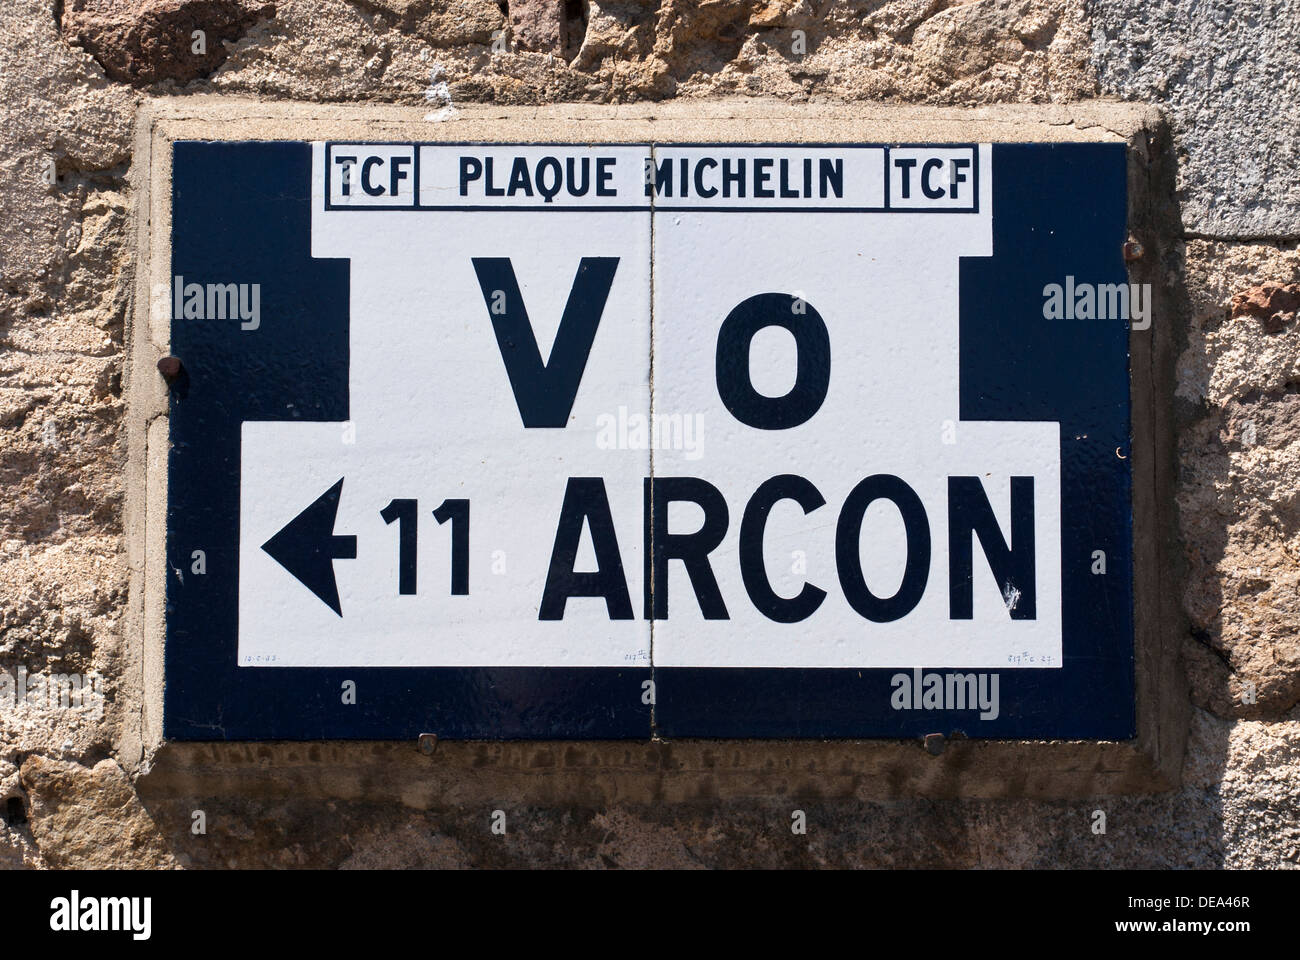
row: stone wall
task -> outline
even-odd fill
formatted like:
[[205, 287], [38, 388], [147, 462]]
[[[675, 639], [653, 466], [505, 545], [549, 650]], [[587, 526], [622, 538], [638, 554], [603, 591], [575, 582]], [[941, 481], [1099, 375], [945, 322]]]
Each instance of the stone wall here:
[[[0, 866], [357, 866], [471, 865], [1282, 866], [1300, 862], [1300, 500], [1300, 324], [1300, 66], [1300, 7], [1292, 0], [769, 0], [276, 0], [0, 0], [0, 390], [0, 676], [90, 676], [103, 684], [102, 711], [36, 707], [0, 714]], [[1180, 787], [1162, 794], [1068, 800], [880, 799], [868, 788], [823, 794], [811, 776], [760, 801], [710, 792], [670, 800], [605, 781], [587, 804], [548, 802], [547, 773], [523, 768], [567, 763], [562, 752], [539, 750], [499, 782], [509, 833], [489, 833], [490, 806], [450, 784], [405, 793], [370, 789], [365, 770], [345, 770], [328, 792], [303, 796], [280, 768], [329, 761], [330, 746], [225, 748], [223, 781], [151, 772], [149, 755], [119, 755], [131, 670], [124, 623], [130, 574], [124, 546], [124, 355], [133, 284], [131, 167], [135, 110], [150, 97], [201, 93], [309, 101], [401, 103], [447, 112], [460, 103], [630, 102], [748, 95], [791, 102], [878, 101], [965, 105], [1130, 99], [1160, 107], [1172, 128], [1181, 235], [1162, 238], [1164, 283], [1179, 306], [1176, 362], [1183, 648], [1193, 715]], [[807, 812], [808, 836], [791, 836], [790, 810]], [[1107, 833], [1091, 832], [1095, 809], [1107, 811]], [[192, 833], [194, 810], [204, 810], [207, 834]], [[376, 766], [400, 747], [375, 745]]]

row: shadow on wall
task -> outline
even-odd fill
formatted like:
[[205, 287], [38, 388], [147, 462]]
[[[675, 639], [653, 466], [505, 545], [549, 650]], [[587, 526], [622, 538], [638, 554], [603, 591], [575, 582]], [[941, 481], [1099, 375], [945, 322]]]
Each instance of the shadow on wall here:
[[[311, 795], [298, 786], [310, 754], [318, 767], [341, 755], [339, 744], [220, 747], [222, 773], [175, 770], [139, 780], [140, 795], [158, 830], [169, 838], [177, 863], [197, 868], [243, 867], [414, 868], [438, 867], [733, 868], [1217, 868], [1229, 862], [1220, 783], [1231, 726], [1199, 712], [1194, 722], [1184, 787], [1166, 794], [1053, 801], [906, 798], [887, 802], [817, 795], [814, 775], [786, 794], [753, 799], [718, 798], [706, 777], [691, 800], [648, 802], [637, 787], [620, 788], [620, 773], [588, 769], [590, 802], [546, 799], [548, 779], [565, 779], [560, 751], [537, 747], [530, 754], [542, 767], [493, 768], [494, 745], [468, 744], [454, 756], [406, 762], [417, 755], [412, 745], [375, 746], [369, 769], [339, 763], [324, 790]], [[1234, 844], [1250, 831], [1274, 829], [1266, 823], [1234, 825]]]
[[1296, 360], [1300, 355], [1300, 250], [1295, 242], [1250, 244], [1192, 240], [1186, 242], [1187, 269], [1196, 284], [1187, 345], [1179, 364], [1179, 387], [1186, 422], [1180, 436], [1180, 508], [1189, 566], [1184, 602], [1191, 620], [1186, 652], [1194, 702], [1221, 717], [1279, 720], [1300, 701], [1300, 562], [1300, 492], [1295, 459], [1300, 446], [1300, 378]]
[[[1182, 210], [1172, 203], [1170, 242], [1161, 252], [1160, 269], [1166, 279], [1162, 314], [1173, 323], [1175, 361], [1170, 387], [1176, 436], [1177, 517], [1178, 599], [1183, 658], [1194, 711], [1181, 791], [1171, 797], [1171, 836], [1180, 838], [1191, 862], [1230, 866], [1277, 866], [1297, 858], [1296, 842], [1280, 831], [1282, 821], [1294, 819], [1295, 792], [1288, 782], [1286, 727], [1233, 723], [1241, 720], [1294, 721], [1300, 690], [1300, 475], [1300, 245], [1295, 241], [1188, 238], [1182, 229]], [[1170, 188], [1178, 180], [1178, 160], [1172, 149], [1165, 149]]]

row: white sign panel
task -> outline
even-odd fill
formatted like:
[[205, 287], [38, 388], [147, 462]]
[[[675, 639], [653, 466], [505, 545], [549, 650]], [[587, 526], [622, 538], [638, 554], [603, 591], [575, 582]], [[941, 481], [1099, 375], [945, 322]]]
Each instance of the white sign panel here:
[[914, 667], [1058, 667], [1062, 660], [1059, 424], [962, 420], [959, 404], [959, 260], [991, 255], [994, 169], [988, 147], [317, 144], [313, 147], [311, 255], [350, 263], [348, 421], [244, 420], [240, 437], [238, 663], [252, 667]]

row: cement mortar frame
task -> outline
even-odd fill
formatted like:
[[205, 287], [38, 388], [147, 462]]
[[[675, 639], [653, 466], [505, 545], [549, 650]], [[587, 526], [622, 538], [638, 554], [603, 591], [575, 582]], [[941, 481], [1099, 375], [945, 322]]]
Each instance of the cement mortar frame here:
[[[124, 720], [114, 750], [144, 794], [162, 797], [225, 795], [391, 801], [422, 809], [456, 803], [655, 803], [750, 797], [1030, 797], [1043, 799], [1168, 790], [1178, 786], [1191, 711], [1180, 661], [1174, 511], [1173, 360], [1182, 312], [1159, 264], [1178, 230], [1168, 132], [1157, 110], [1116, 102], [952, 108], [847, 104], [797, 105], [759, 101], [679, 101], [656, 105], [469, 106], [438, 122], [419, 108], [276, 103], [198, 96], [147, 101], [137, 117], [132, 170], [138, 256], [125, 381], [128, 404], [126, 543], [130, 573], [124, 674], [118, 694]], [[168, 318], [150, 316], [151, 290], [170, 279], [170, 143], [177, 139], [577, 142], [705, 141], [758, 142], [1125, 142], [1129, 147], [1129, 233], [1144, 244], [1147, 254], [1129, 268], [1131, 281], [1151, 283], [1157, 297], [1151, 329], [1130, 333], [1137, 707], [1137, 739], [1130, 741], [947, 741], [942, 754], [932, 756], [919, 740], [451, 741], [425, 757], [413, 743], [385, 741], [256, 742], [164, 742], [162, 722], [168, 390], [155, 365], [169, 350]]]

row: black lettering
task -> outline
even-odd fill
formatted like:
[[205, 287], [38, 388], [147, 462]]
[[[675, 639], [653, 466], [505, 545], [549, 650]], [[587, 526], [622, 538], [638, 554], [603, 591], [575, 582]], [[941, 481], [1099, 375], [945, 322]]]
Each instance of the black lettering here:
[[[603, 477], [571, 477], [568, 481], [559, 520], [551, 559], [539, 611], [539, 620], [563, 620], [567, 599], [573, 597], [604, 597], [610, 620], [631, 620], [634, 616]], [[584, 522], [589, 526], [598, 569], [593, 572], [576, 572], [574, 568]]]
[[469, 595], [469, 547], [470, 501], [466, 499], [446, 499], [432, 514], [440, 525], [452, 520], [451, 583], [451, 595]]
[[418, 507], [416, 499], [393, 499], [381, 512], [381, 517], [387, 525], [399, 520], [398, 534], [399, 540], [399, 595], [409, 595], [417, 593], [417, 541]]
[[788, 474], [773, 477], [761, 484], [750, 499], [744, 512], [739, 535], [739, 555], [742, 578], [751, 601], [764, 616], [778, 623], [794, 623], [806, 619], [821, 605], [826, 595], [825, 591], [806, 582], [798, 595], [792, 598], [781, 597], [772, 588], [765, 569], [763, 554], [763, 538], [767, 520], [774, 505], [782, 499], [794, 500], [807, 515], [825, 504], [825, 499], [811, 482], [801, 476]]
[[[557, 157], [547, 156], [538, 162], [536, 173], [537, 190], [543, 197], [545, 203], [552, 203], [554, 197], [561, 191], [563, 176], [562, 167]], [[547, 170], [551, 171], [550, 184], [546, 183], [546, 174]]]
[[[510, 258], [471, 258], [475, 269], [524, 427], [564, 427], [569, 417], [618, 264], [618, 258], [584, 257], [580, 262], [548, 361], [543, 363]], [[497, 315], [491, 310], [498, 291], [505, 294], [505, 312]]]
[[485, 196], [492, 196], [499, 197], [505, 195], [505, 189], [493, 186], [493, 157], [486, 157], [484, 161], [485, 167]]
[[467, 196], [467, 189], [470, 182], [477, 179], [482, 175], [483, 169], [482, 162], [474, 157], [462, 157], [460, 159], [460, 196]]
[[694, 177], [696, 195], [705, 198], [711, 198], [717, 195], [719, 189], [714, 186], [705, 186], [703, 178], [703, 172], [705, 168], [717, 168], [717, 161], [709, 156], [698, 161], [695, 168]]
[[339, 156], [337, 155], [333, 158], [335, 163], [342, 166], [341, 187], [341, 196], [351, 196], [351, 170], [356, 161], [356, 156]]
[[[866, 478], [853, 489], [845, 501], [838, 519], [836, 535], [836, 561], [840, 583], [847, 600], [856, 612], [872, 622], [892, 622], [908, 614], [921, 601], [928, 579], [931, 556], [931, 537], [924, 506], [913, 489], [896, 475], [878, 474]], [[876, 500], [884, 498], [893, 502], [902, 516], [905, 528], [907, 554], [902, 581], [894, 597], [882, 599], [874, 595], [866, 585], [860, 557], [861, 528], [867, 508]]]
[[821, 198], [828, 198], [828, 187], [836, 198], [843, 198], [843, 160], [839, 158], [833, 159], [822, 158], [819, 162], [819, 174], [820, 178], [819, 189]]
[[365, 193], [371, 196], [380, 196], [384, 194], [384, 189], [382, 185], [376, 186], [371, 183], [371, 171], [374, 166], [383, 164], [383, 158], [371, 156], [367, 158], [362, 165], [362, 186]]
[[733, 160], [725, 157], [722, 162], [723, 197], [728, 199], [731, 195], [731, 184], [735, 183], [738, 187], [737, 197], [743, 198], [746, 196], [745, 177], [746, 162], [743, 158], [735, 160], [736, 168], [732, 168]]
[[[730, 412], [742, 423], [764, 430], [787, 429], [806, 422], [815, 414], [825, 400], [830, 378], [830, 346], [827, 328], [819, 313], [809, 304], [787, 294], [765, 293], [748, 298], [733, 309], [720, 327], [716, 348], [715, 371], [719, 395]], [[795, 384], [786, 396], [774, 398], [761, 395], [750, 381], [750, 351], [754, 334], [767, 326], [780, 326], [792, 332], [797, 344], [797, 370]]]
[[[645, 545], [644, 610], [646, 619], [668, 619], [668, 564], [670, 560], [682, 560], [705, 619], [730, 619], [708, 558], [709, 553], [721, 543], [730, 521], [726, 500], [718, 489], [702, 479], [691, 477], [655, 477], [644, 480]], [[668, 506], [673, 501], [695, 502], [704, 510], [704, 522], [697, 532], [689, 534], [669, 534], [668, 529]]]
[[617, 196], [617, 190], [609, 186], [609, 182], [613, 178], [614, 172], [612, 168], [615, 164], [617, 158], [611, 157], [598, 157], [596, 161], [596, 169], [597, 183], [596, 196], [609, 197]]
[[390, 195], [395, 197], [399, 195], [399, 185], [401, 180], [408, 178], [408, 174], [401, 168], [411, 163], [411, 158], [405, 157], [393, 157], [390, 161]]
[[950, 619], [973, 618], [973, 535], [977, 536], [1013, 620], [1036, 620], [1035, 534], [1034, 521], [1034, 477], [1010, 477], [1011, 548], [1006, 543], [980, 478], [975, 476], [948, 478]]
[[913, 158], [894, 158], [894, 164], [902, 175], [900, 195], [902, 199], [909, 199], [911, 182], [912, 170], [915, 166], [917, 161]]
[[529, 197], [533, 197], [533, 190], [527, 162], [524, 157], [516, 157], [513, 163], [508, 188], [509, 195], [514, 196], [519, 192]]
[[943, 161], [936, 158], [931, 158], [924, 163], [922, 170], [922, 191], [928, 199], [938, 199], [944, 197], [946, 191], [941, 187], [932, 187], [930, 183], [931, 174], [936, 170], [941, 170], [943, 166]]
[[570, 195], [575, 196], [585, 196], [590, 186], [590, 157], [580, 157], [581, 182], [579, 187], [576, 182], [575, 157], [566, 157], [567, 188]]

